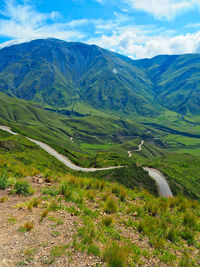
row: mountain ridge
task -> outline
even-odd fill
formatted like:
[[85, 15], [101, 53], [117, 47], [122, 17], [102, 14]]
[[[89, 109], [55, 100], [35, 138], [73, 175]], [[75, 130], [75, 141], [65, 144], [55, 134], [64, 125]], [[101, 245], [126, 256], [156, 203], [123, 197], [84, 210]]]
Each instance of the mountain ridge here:
[[98, 110], [105, 110], [126, 115], [135, 115], [151, 117], [156, 117], [163, 111], [167, 109], [183, 114], [200, 114], [200, 100], [199, 96], [200, 90], [199, 74], [200, 58], [200, 54], [172, 55], [171, 56], [165, 55], [157, 56], [151, 59], [133, 60], [122, 55], [101, 48], [95, 45], [91, 45], [75, 42], [67, 42], [56, 39], [37, 39], [30, 42], [14, 45], [0, 49], [0, 91], [10, 95], [47, 106], [58, 108], [66, 108], [73, 111], [75, 105], [88, 105]]

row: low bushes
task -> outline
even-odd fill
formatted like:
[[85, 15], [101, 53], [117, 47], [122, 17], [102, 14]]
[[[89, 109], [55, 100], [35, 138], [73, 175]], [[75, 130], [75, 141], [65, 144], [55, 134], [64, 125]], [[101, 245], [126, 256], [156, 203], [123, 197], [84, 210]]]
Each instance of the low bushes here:
[[26, 180], [20, 179], [21, 180], [17, 180], [14, 186], [14, 190], [13, 188], [12, 193], [19, 195], [29, 196], [30, 195], [33, 193], [33, 188], [32, 190], [31, 186]]

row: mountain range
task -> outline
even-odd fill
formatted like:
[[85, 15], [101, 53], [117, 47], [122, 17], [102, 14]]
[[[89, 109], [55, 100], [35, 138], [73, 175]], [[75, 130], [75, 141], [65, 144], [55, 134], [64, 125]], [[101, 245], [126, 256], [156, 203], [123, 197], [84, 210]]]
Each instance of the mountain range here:
[[45, 108], [68, 114], [70, 113], [82, 116], [95, 110], [106, 112], [116, 115], [133, 117], [137, 115], [145, 117], [156, 117], [164, 111], [169, 110], [185, 115], [200, 115], [200, 54], [177, 55], [169, 56], [168, 55], [158, 56], [151, 59], [134, 60], [110, 51], [106, 50], [94, 45], [88, 45], [80, 43], [67, 42], [55, 39], [40, 39], [29, 42], [7, 47], [0, 50], [0, 91], [10, 96], [34, 102]]

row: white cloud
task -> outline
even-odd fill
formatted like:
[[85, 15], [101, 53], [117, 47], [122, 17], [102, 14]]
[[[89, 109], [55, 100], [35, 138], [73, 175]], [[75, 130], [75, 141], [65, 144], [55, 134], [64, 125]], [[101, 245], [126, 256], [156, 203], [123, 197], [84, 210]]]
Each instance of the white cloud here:
[[184, 28], [200, 28], [200, 23], [190, 23], [186, 25], [185, 24]]
[[159, 35], [157, 36], [150, 36], [143, 34], [138, 30], [138, 33], [128, 30], [130, 31], [123, 31], [119, 33], [114, 32], [111, 36], [102, 35], [102, 37], [98, 39], [91, 39], [89, 43], [94, 43], [100, 46], [126, 55], [132, 58], [150, 58], [159, 54], [177, 54], [192, 53], [199, 52], [200, 44], [200, 31], [196, 33], [192, 34], [180, 35], [173, 37], [169, 37], [165, 36], [165, 37]]
[[17, 2], [13, 0], [7, 0], [4, 9], [0, 11], [4, 18], [0, 19], [0, 35], [15, 39], [20, 39], [21, 41], [34, 39], [37, 38], [42, 38], [53, 37], [62, 39], [67, 40], [79, 40], [84, 37], [84, 33], [73, 29], [75, 27], [87, 22], [84, 20], [80, 20], [62, 23], [59, 22], [59, 18], [62, 16], [58, 12], [54, 11], [50, 13], [41, 13], [36, 10], [34, 6], [22, 4], [17, 4]]
[[147, 13], [148, 13], [152, 14], [155, 18], [160, 19], [165, 19], [169, 20], [174, 18], [177, 15], [183, 12], [186, 12], [195, 7], [200, 6], [200, 1], [198, 0], [141, 0], [143, 1], [137, 0], [123, 0], [127, 3], [134, 9], [141, 10]]
[[[114, 12], [113, 19], [108, 20], [100, 19], [88, 19], [86, 18], [68, 21], [64, 21], [64, 19], [60, 13], [54, 11], [50, 13], [42, 13], [37, 11], [35, 7], [29, 4], [18, 4], [13, 0], [7, 0], [4, 9], [0, 11], [3, 16], [0, 20], [0, 36], [4, 36], [14, 40], [14, 42], [23, 42], [38, 38], [45, 38], [52, 37], [68, 41], [83, 41], [92, 44], [96, 44], [104, 48], [124, 54], [132, 58], [137, 58], [152, 57], [159, 54], [175, 54], [199, 52], [200, 44], [200, 32], [183, 35], [177, 34], [175, 30], [161, 28], [157, 25], [136, 25], [133, 17], [128, 16], [129, 12], [124, 13]], [[157, 7], [162, 6], [160, 0], [145, 0], [141, 1], [137, 0], [137, 8], [147, 8], [147, 3], [155, 3], [155, 6], [149, 5], [149, 10], [159, 16], [165, 13], [163, 7], [155, 11]], [[174, 10], [182, 10], [179, 5], [173, 5], [171, 4], [179, 1], [162, 0], [164, 2], [169, 4], [167, 11], [172, 10], [169, 8], [174, 8]], [[182, 4], [191, 2], [194, 6], [200, 5], [200, 0], [183, 1], [179, 0]], [[120, 0], [123, 1], [128, 1], [133, 4], [136, 0]], [[85, 33], [86, 29], [90, 31]], [[12, 40], [9, 44], [13, 44]], [[174, 15], [173, 11], [170, 12]], [[188, 25], [188, 27], [193, 25]]]

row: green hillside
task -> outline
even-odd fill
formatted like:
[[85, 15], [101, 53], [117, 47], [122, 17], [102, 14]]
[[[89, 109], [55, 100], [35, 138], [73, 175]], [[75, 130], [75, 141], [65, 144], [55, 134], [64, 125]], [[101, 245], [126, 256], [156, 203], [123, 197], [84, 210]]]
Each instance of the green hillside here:
[[185, 54], [187, 55], [158, 56], [151, 59], [147, 59], [136, 62], [136, 65], [144, 70], [148, 75], [150, 79], [154, 85], [154, 93], [156, 93], [158, 102], [163, 106], [169, 109], [185, 115], [185, 114], [192, 115], [200, 115], [200, 97], [199, 99], [200, 91], [200, 86], [199, 77], [200, 73], [199, 69], [200, 65], [200, 54]]
[[20, 98], [33, 101], [45, 105], [49, 105], [58, 108], [64, 108], [71, 107], [77, 103], [84, 103], [98, 109], [117, 111], [119, 113], [134, 113], [147, 116], [150, 114], [154, 116], [157, 115], [161, 107], [155, 102], [152, 89], [152, 84], [147, 75], [137, 67], [129, 64], [114, 53], [108, 51], [95, 46], [91, 46], [79, 43], [69, 43], [54, 39], [47, 39], [45, 40], [35, 40], [31, 42], [5, 48], [0, 50], [0, 90], [8, 94], [14, 95]]
[[[59, 113], [47, 111], [39, 106], [26, 101], [13, 98], [2, 93], [0, 93], [0, 120], [1, 124], [9, 125], [17, 132], [23, 135], [31, 137], [49, 144], [67, 156], [76, 163], [83, 166], [101, 166], [120, 165], [129, 161], [127, 150], [130, 149], [136, 149], [140, 139], [145, 138], [148, 127], [132, 121], [123, 119], [116, 116], [112, 116], [102, 112], [97, 115], [97, 114], [80, 117], [63, 115]], [[103, 160], [103, 157], [96, 156], [98, 152], [106, 152], [107, 160]]]
[[81, 43], [66, 42], [55, 39], [43, 39], [4, 48], [0, 50], [0, 91], [26, 100], [30, 100], [46, 107], [60, 108], [72, 111], [81, 105], [122, 115], [131, 116], [136, 115], [148, 117], [155, 117], [168, 109], [184, 115], [200, 115], [199, 102], [200, 87], [199, 80], [200, 54], [175, 55], [171, 56], [165, 55], [155, 57], [151, 59], [133, 60], [93, 45], [88, 45]]
[[[135, 61], [115, 53], [100, 48], [79, 43], [69, 43], [54, 39], [38, 40], [0, 49], [0, 123], [9, 126], [18, 133], [45, 142], [69, 158], [78, 165], [86, 167], [102, 167], [132, 164], [148, 162], [149, 165], [153, 164], [169, 176], [169, 180], [174, 187], [173, 193], [179, 193], [196, 198], [199, 193], [197, 172], [192, 178], [192, 167], [188, 167], [187, 175], [183, 176], [185, 170], [181, 162], [182, 157], [189, 161], [195, 158], [198, 162], [200, 154], [199, 150], [200, 146], [199, 83], [198, 79], [200, 58], [198, 54], [191, 55], [159, 56], [154, 58]], [[180, 163], [178, 167], [180, 171], [171, 175], [168, 169], [176, 170], [176, 159]], [[136, 151], [142, 139], [144, 143], [141, 151]], [[121, 183], [124, 175], [116, 173], [115, 177], [122, 177]], [[132, 158], [127, 152], [131, 150]]]
[[[70, 172], [65, 166], [33, 143], [21, 136], [14, 136], [0, 130], [0, 224], [4, 230], [0, 232], [1, 247], [0, 265], [21, 266], [27, 265], [48, 266], [65, 266], [75, 262], [79, 267], [84, 263], [93, 266], [101, 265], [110, 267], [129, 266], [195, 266], [199, 266], [199, 215], [200, 209], [199, 202], [190, 200], [180, 196], [168, 199], [155, 197], [143, 188], [154, 193], [155, 184], [140, 167], [133, 165], [128, 172], [121, 169], [121, 173], [114, 171], [110, 171], [105, 174], [97, 173], [95, 177]], [[135, 179], [130, 179], [131, 173], [136, 175]], [[117, 179], [123, 177], [122, 182]]]

